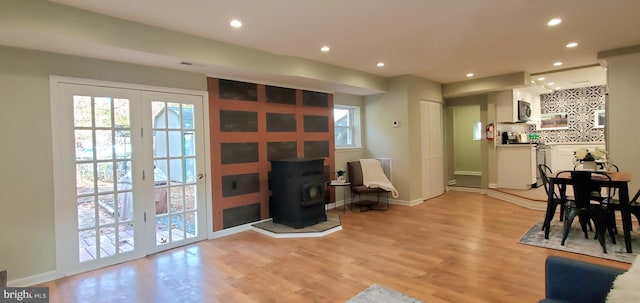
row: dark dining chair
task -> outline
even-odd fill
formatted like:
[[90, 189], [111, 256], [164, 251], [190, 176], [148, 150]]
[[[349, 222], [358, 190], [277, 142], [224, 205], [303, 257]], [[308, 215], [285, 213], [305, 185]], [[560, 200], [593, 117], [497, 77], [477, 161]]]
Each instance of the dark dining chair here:
[[596, 237], [603, 249], [603, 253], [607, 253], [605, 239], [605, 233], [608, 231], [614, 244], [616, 243], [615, 234], [613, 230], [613, 224], [608, 207], [608, 203], [602, 203], [610, 200], [610, 196], [603, 200], [596, 199], [592, 194], [592, 189], [599, 184], [594, 182], [593, 178], [601, 178], [605, 180], [611, 180], [610, 176], [603, 172], [581, 171], [570, 171], [571, 177], [571, 184], [573, 188], [575, 201], [572, 205], [567, 205], [567, 211], [564, 223], [564, 230], [561, 245], [564, 245], [569, 233], [574, 219], [577, 215], [586, 239], [588, 239], [587, 228], [587, 222], [592, 221], [595, 226], [596, 233]]
[[[562, 221], [564, 217], [565, 211], [565, 205], [568, 201], [568, 199], [563, 199], [556, 192], [555, 188], [551, 189], [550, 186], [549, 177], [552, 173], [551, 169], [547, 165], [543, 164], [539, 164], [538, 167], [539, 173], [542, 179], [544, 188], [548, 198], [547, 203], [551, 203], [547, 207], [547, 211], [545, 217], [546, 222], [551, 222], [555, 214], [556, 210], [559, 205], [560, 209], [560, 221]], [[543, 223], [542, 230], [545, 230], [545, 225]]]
[[[629, 205], [629, 209], [630, 213], [634, 215], [638, 222], [640, 227], [640, 201], [637, 200], [640, 198], [640, 188], [635, 194], [631, 200], [630, 198]], [[617, 223], [615, 217], [615, 211], [621, 211], [620, 200], [612, 198], [607, 202], [610, 210], [610, 214], [613, 225], [614, 232], [618, 233], [617, 232]]]

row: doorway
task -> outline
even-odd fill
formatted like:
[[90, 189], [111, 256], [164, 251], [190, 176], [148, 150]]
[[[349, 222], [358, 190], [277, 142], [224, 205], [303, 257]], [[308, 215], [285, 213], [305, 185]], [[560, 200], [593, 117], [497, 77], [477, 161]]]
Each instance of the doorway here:
[[56, 239], [58, 270], [65, 275], [94, 269], [138, 258], [153, 253], [205, 239], [206, 235], [205, 175], [204, 104], [206, 92], [178, 92], [167, 89], [57, 77], [52, 77], [52, 127], [54, 155], [54, 184], [56, 223]]
[[482, 135], [481, 112], [480, 105], [474, 104], [468, 105], [458, 105], [450, 107], [452, 120], [453, 166], [453, 176], [448, 182], [452, 186], [480, 188], [482, 183], [482, 158], [481, 145]]

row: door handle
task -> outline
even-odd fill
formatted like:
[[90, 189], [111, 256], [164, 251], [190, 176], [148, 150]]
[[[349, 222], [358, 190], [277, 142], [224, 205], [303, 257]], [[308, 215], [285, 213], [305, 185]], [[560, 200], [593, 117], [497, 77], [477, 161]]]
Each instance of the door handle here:
[[200, 180], [204, 178], [204, 174], [201, 173], [197, 175], [197, 179]]

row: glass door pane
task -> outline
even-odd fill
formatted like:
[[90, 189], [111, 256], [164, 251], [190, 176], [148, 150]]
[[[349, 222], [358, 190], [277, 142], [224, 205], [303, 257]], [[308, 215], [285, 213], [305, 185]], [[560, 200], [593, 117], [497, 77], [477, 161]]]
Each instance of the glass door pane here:
[[73, 95], [75, 159], [77, 224], [78, 258], [80, 263], [111, 257], [135, 250], [134, 236], [135, 231], [132, 219], [133, 203], [133, 186], [130, 173], [131, 163], [131, 148], [130, 99], [85, 95]]
[[197, 152], [199, 146], [203, 144], [202, 140], [201, 127], [196, 130], [197, 122], [196, 115], [201, 115], [201, 104], [188, 102], [166, 101], [160, 101], [156, 98], [151, 103], [151, 108], [153, 136], [153, 146], [155, 210], [155, 246], [162, 247], [177, 243], [183, 244], [190, 239], [203, 238], [203, 230], [199, 222], [204, 214], [201, 210], [202, 199], [199, 182], [202, 177], [198, 172], [202, 170], [202, 152]]

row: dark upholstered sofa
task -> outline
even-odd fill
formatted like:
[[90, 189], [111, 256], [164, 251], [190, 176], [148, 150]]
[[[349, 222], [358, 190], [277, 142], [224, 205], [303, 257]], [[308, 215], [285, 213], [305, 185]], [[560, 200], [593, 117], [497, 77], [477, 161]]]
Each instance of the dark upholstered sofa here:
[[545, 299], [538, 302], [543, 303], [604, 303], [608, 293], [612, 286], [614, 279], [625, 271], [621, 269], [614, 268], [556, 256], [550, 256], [546, 259], [545, 268]]

